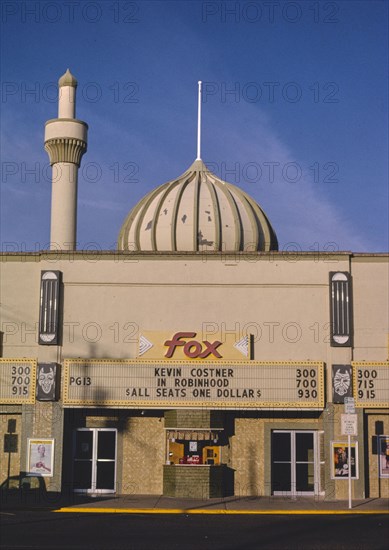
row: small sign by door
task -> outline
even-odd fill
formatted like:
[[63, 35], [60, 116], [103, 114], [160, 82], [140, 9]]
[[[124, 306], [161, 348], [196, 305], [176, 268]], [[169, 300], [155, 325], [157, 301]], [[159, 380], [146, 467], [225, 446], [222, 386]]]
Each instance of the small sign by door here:
[[341, 434], [344, 435], [354, 435], [354, 436], [358, 435], [357, 424], [357, 415], [355, 414], [342, 414], [341, 417]]
[[344, 398], [345, 412], [347, 414], [354, 414], [355, 412], [355, 399], [352, 397], [346, 397]]

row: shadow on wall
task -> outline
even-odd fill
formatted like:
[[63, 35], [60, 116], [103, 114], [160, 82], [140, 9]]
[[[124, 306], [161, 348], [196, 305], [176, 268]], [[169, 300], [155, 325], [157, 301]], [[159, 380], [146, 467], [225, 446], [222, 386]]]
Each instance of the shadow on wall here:
[[[80, 382], [81, 395], [78, 397], [90, 406], [104, 406], [108, 398], [108, 393], [103, 386], [93, 387], [93, 391], [91, 395], [90, 379], [89, 374], [90, 365], [86, 364], [83, 368], [83, 374], [82, 379], [77, 380], [77, 386]], [[98, 347], [96, 343], [90, 342], [88, 348], [87, 359], [94, 359], [98, 357], [104, 357], [106, 354]]]
[[258, 469], [258, 465], [256, 460], [257, 446], [251, 441], [248, 446], [248, 478], [249, 482], [247, 488], [247, 496], [260, 496], [259, 482], [258, 477], [259, 474]]

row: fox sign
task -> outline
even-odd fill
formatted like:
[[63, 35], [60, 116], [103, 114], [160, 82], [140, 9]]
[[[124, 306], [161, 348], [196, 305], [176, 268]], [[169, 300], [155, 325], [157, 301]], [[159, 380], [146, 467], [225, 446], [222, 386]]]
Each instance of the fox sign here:
[[139, 344], [138, 357], [153, 359], [172, 359], [215, 360], [250, 359], [250, 336], [248, 335], [237, 338], [237, 334], [214, 334], [201, 336], [201, 333], [197, 333], [193, 331], [180, 331], [173, 334], [158, 332], [142, 332], [139, 336]]
[[[166, 340], [163, 345], [169, 347], [164, 357], [170, 358], [172, 357], [176, 348], [182, 346], [184, 355], [189, 358], [206, 358], [212, 354], [215, 358], [222, 358], [222, 356], [217, 349], [223, 342], [216, 340], [212, 343], [206, 340], [201, 343], [196, 340], [192, 340], [186, 341], [186, 339], [194, 338], [197, 334], [194, 332], [176, 332], [171, 340]], [[203, 349], [203, 343], [205, 347]]]

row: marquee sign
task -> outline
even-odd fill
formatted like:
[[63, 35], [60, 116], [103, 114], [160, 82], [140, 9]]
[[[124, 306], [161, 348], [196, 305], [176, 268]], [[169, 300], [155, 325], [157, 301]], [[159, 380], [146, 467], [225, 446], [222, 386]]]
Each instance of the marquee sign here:
[[352, 362], [355, 406], [360, 407], [387, 408], [389, 407], [389, 362]]
[[5, 404], [35, 404], [36, 377], [36, 370], [37, 364], [36, 360], [30, 359], [10, 359], [0, 358], [0, 403]]
[[230, 361], [199, 363], [191, 361], [177, 361], [89, 359], [65, 359], [63, 406], [101, 406], [159, 408], [184, 408], [229, 409], [244, 408], [254, 409], [263, 408], [293, 408], [320, 409], [324, 408], [324, 364], [320, 362], [288, 362]]

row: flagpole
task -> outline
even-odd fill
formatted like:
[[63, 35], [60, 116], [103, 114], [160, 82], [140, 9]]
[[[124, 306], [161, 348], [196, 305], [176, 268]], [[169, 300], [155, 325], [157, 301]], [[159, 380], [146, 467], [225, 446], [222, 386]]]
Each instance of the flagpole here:
[[202, 81], [198, 81], [198, 119], [197, 140], [197, 156], [196, 160], [201, 160], [201, 113], [202, 85]]

